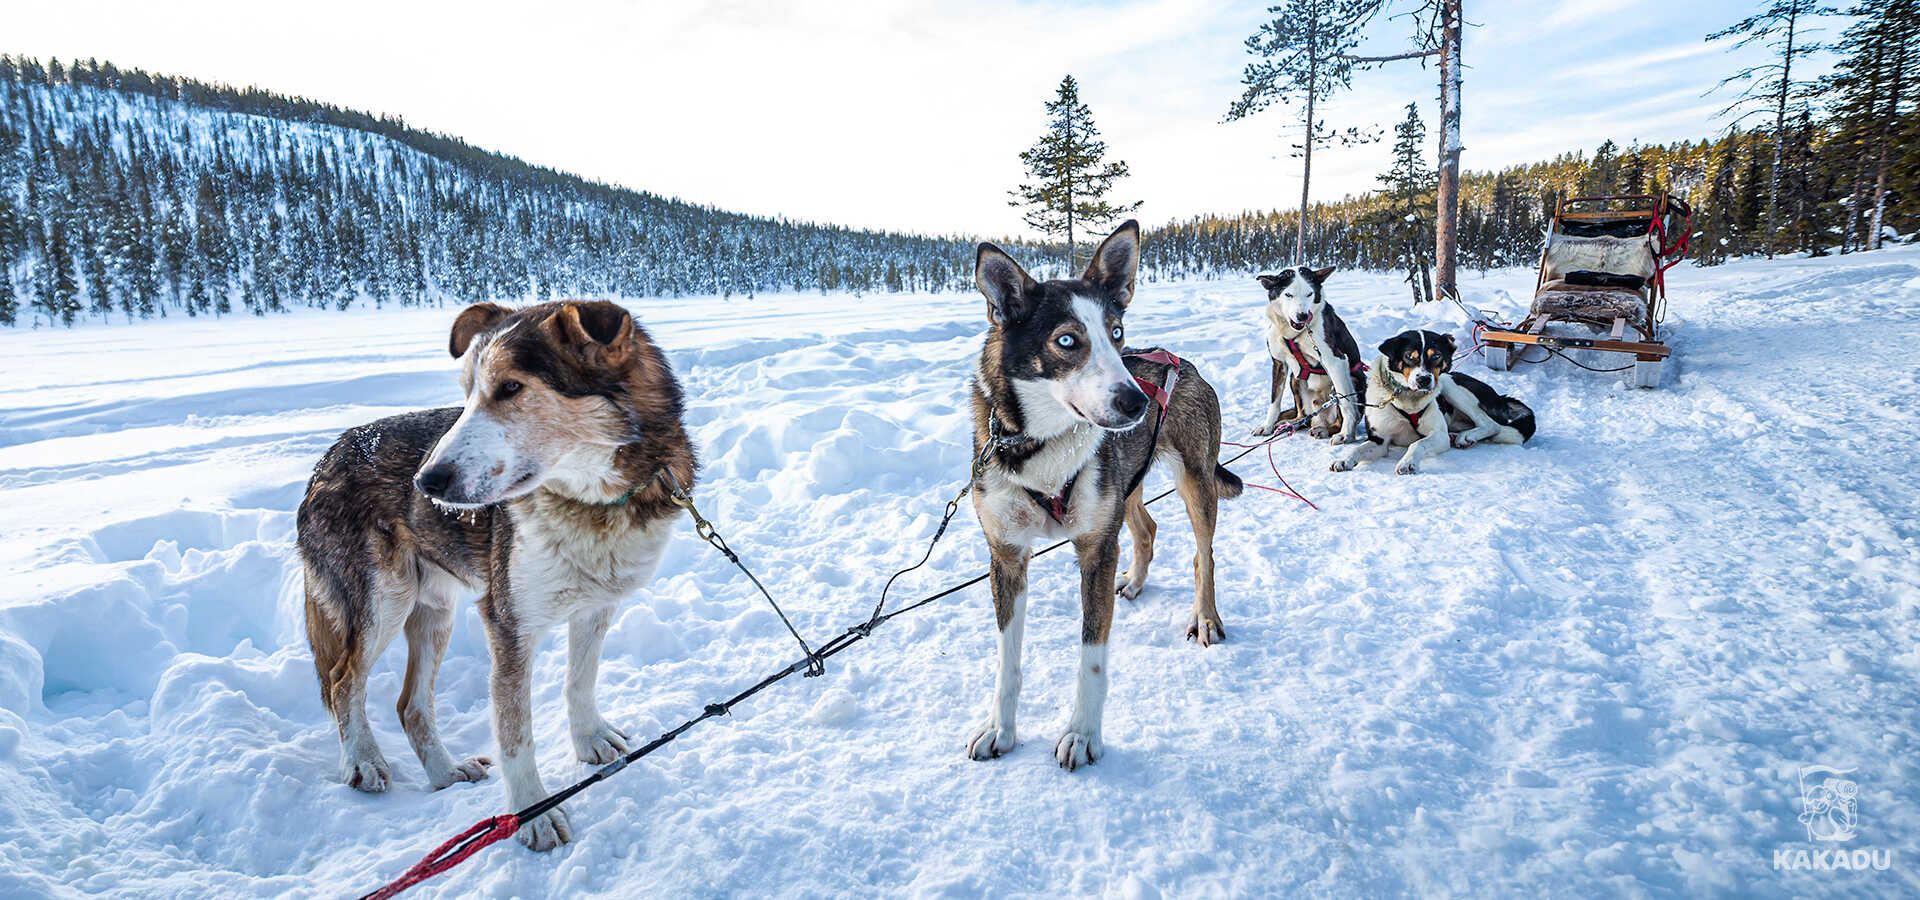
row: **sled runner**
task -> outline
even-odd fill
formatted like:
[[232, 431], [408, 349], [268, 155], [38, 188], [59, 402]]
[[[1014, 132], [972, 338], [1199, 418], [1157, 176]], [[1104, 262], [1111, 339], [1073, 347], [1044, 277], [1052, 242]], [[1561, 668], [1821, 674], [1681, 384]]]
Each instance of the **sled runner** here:
[[[1489, 368], [1504, 370], [1521, 361], [1528, 346], [1605, 351], [1633, 355], [1633, 383], [1642, 388], [1658, 387], [1664, 362], [1672, 351], [1657, 335], [1665, 312], [1665, 271], [1685, 257], [1692, 211], [1685, 201], [1663, 193], [1572, 198], [1559, 202], [1549, 227], [1529, 315], [1510, 330], [1490, 329], [1480, 334]], [[1576, 335], [1547, 331], [1549, 324], [1583, 325], [1588, 333]]]

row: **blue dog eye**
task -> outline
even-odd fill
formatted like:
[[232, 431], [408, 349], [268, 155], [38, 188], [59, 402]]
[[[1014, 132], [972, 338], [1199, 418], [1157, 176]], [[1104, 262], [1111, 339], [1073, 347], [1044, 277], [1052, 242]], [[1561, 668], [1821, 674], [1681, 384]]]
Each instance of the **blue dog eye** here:
[[1123, 339], [1123, 329], [1119, 326], [1115, 326], [1110, 333], [1113, 341], [1118, 342]]
[[1072, 348], [1075, 344], [1075, 340], [1073, 336], [1069, 334], [1062, 334], [1056, 339], [1056, 343], [1063, 348]]

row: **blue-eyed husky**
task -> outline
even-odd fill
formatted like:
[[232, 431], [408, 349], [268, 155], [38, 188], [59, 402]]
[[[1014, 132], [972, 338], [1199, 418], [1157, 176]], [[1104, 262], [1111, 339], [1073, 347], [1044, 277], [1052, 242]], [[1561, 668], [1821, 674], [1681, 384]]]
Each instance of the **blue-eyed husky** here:
[[[1203, 646], [1224, 639], [1214, 595], [1212, 540], [1219, 498], [1239, 495], [1241, 480], [1216, 464], [1221, 430], [1219, 403], [1215, 392], [1192, 365], [1124, 355], [1123, 315], [1133, 297], [1140, 242], [1138, 224], [1129, 220], [1102, 243], [1079, 279], [1038, 282], [1000, 248], [982, 243], [976, 257], [976, 284], [988, 301], [989, 327], [975, 377], [972, 405], [975, 459], [985, 459], [972, 486], [972, 502], [991, 550], [991, 586], [999, 632], [999, 663], [991, 712], [967, 742], [972, 759], [992, 759], [1014, 748], [1029, 558], [1035, 543], [1069, 539], [1075, 543], [1081, 573], [1082, 645], [1074, 712], [1053, 753], [1060, 766], [1071, 769], [1094, 762], [1103, 752], [1101, 727], [1108, 677], [1107, 645], [1116, 591], [1118, 536], [1123, 520], [1133, 539], [1132, 569], [1119, 577], [1118, 593], [1133, 599], [1145, 583], [1156, 531], [1138, 487], [1138, 478], [1155, 458], [1170, 463], [1196, 537], [1196, 598], [1187, 634]], [[1136, 378], [1168, 397], [1160, 409]]]

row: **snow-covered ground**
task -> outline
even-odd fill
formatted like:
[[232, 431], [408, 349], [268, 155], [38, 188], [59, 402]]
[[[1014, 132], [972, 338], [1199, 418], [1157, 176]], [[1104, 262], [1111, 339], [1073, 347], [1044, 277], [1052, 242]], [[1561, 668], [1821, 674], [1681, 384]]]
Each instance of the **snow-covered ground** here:
[[[1277, 466], [1321, 511], [1256, 490], [1224, 505], [1216, 552], [1228, 643], [1203, 651], [1183, 641], [1192, 539], [1176, 507], [1159, 506], [1161, 558], [1145, 596], [1117, 613], [1104, 760], [1063, 773], [1050, 752], [1070, 705], [1079, 613], [1070, 555], [1035, 561], [1021, 748], [992, 764], [965, 760], [962, 743], [989, 698], [994, 640], [984, 585], [894, 622], [815, 679], [787, 681], [571, 802], [578, 841], [548, 856], [503, 843], [420, 890], [420, 896], [836, 895], [1723, 894], [1920, 892], [1920, 452], [1920, 249], [1840, 257], [1676, 270], [1667, 384], [1651, 393], [1556, 362], [1482, 377], [1535, 407], [1541, 433], [1529, 446], [1448, 453], [1411, 478], [1381, 464], [1330, 474], [1333, 449], [1300, 436], [1278, 446]], [[398, 782], [381, 797], [344, 787], [302, 630], [292, 517], [312, 464], [342, 428], [394, 412], [458, 399], [444, 337], [453, 309], [3, 333], [0, 341], [0, 896], [337, 896], [375, 887], [466, 824], [503, 810], [498, 778], [430, 793], [392, 714], [403, 656], [397, 643], [375, 672], [370, 706]], [[950, 293], [636, 302], [686, 383], [703, 460], [702, 503], [811, 638], [825, 639], [865, 614], [887, 573], [914, 560], [967, 466], [964, 382], [984, 324], [981, 298]], [[789, 637], [729, 566], [686, 533], [651, 588], [624, 609], [607, 641], [600, 693], [608, 718], [649, 737], [794, 658]], [[1239, 280], [1142, 285], [1129, 335], [1191, 356], [1222, 392], [1231, 438], [1256, 425], [1266, 391], [1257, 284]], [[1802, 765], [1841, 768], [1858, 787], [1857, 836], [1839, 848], [1891, 851], [1888, 871], [1775, 871], [1775, 851], [1819, 850], [1800, 821]], [[455, 752], [491, 752], [484, 638], [469, 606], [439, 680], [442, 725]], [[1385, 275], [1336, 274], [1330, 296], [1368, 348], [1406, 326], [1458, 327], [1462, 316], [1408, 310], [1403, 286]], [[536, 671], [536, 737], [549, 787], [577, 778], [559, 693], [564, 654], [549, 645]], [[897, 595], [911, 598], [982, 571], [985, 549], [969, 514]], [[1469, 301], [1512, 315], [1533, 274], [1510, 270], [1467, 281]], [[1274, 482], [1259, 455], [1236, 466], [1250, 481]]]

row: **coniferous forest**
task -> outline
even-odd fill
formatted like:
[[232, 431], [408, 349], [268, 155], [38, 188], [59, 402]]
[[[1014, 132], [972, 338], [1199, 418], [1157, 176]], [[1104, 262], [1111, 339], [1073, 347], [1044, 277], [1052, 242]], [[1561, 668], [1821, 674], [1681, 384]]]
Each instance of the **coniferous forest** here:
[[[583, 179], [411, 128], [402, 122], [254, 89], [234, 89], [87, 61], [68, 64], [0, 56], [0, 325], [28, 325], [273, 312], [299, 307], [402, 306], [577, 296], [634, 298], [710, 294], [746, 298], [770, 291], [930, 291], [970, 289], [973, 239], [878, 232], [742, 215]], [[1764, 220], [1775, 134], [1736, 128], [1716, 139], [1570, 153], [1542, 162], [1462, 177], [1459, 261], [1468, 269], [1533, 264], [1548, 217], [1559, 198], [1584, 194], [1670, 191], [1690, 199], [1696, 210], [1690, 254], [1703, 265], [1767, 250]], [[1920, 230], [1920, 117], [1897, 91], [1883, 99], [1897, 60], [1877, 71], [1847, 69], [1821, 86], [1835, 101], [1798, 115], [1780, 137], [1782, 229], [1771, 241], [1776, 252], [1845, 253], [1866, 246], [1874, 221], [1884, 235]], [[1378, 191], [1309, 208], [1306, 262], [1414, 271], [1410, 215], [1432, 215], [1430, 174], [1397, 163]], [[1143, 265], [1148, 279], [1219, 276], [1291, 264], [1297, 211], [1199, 217], [1148, 229]], [[1023, 252], [1058, 257], [1063, 248], [1028, 245]], [[1412, 110], [1403, 130], [1420, 128]]]

